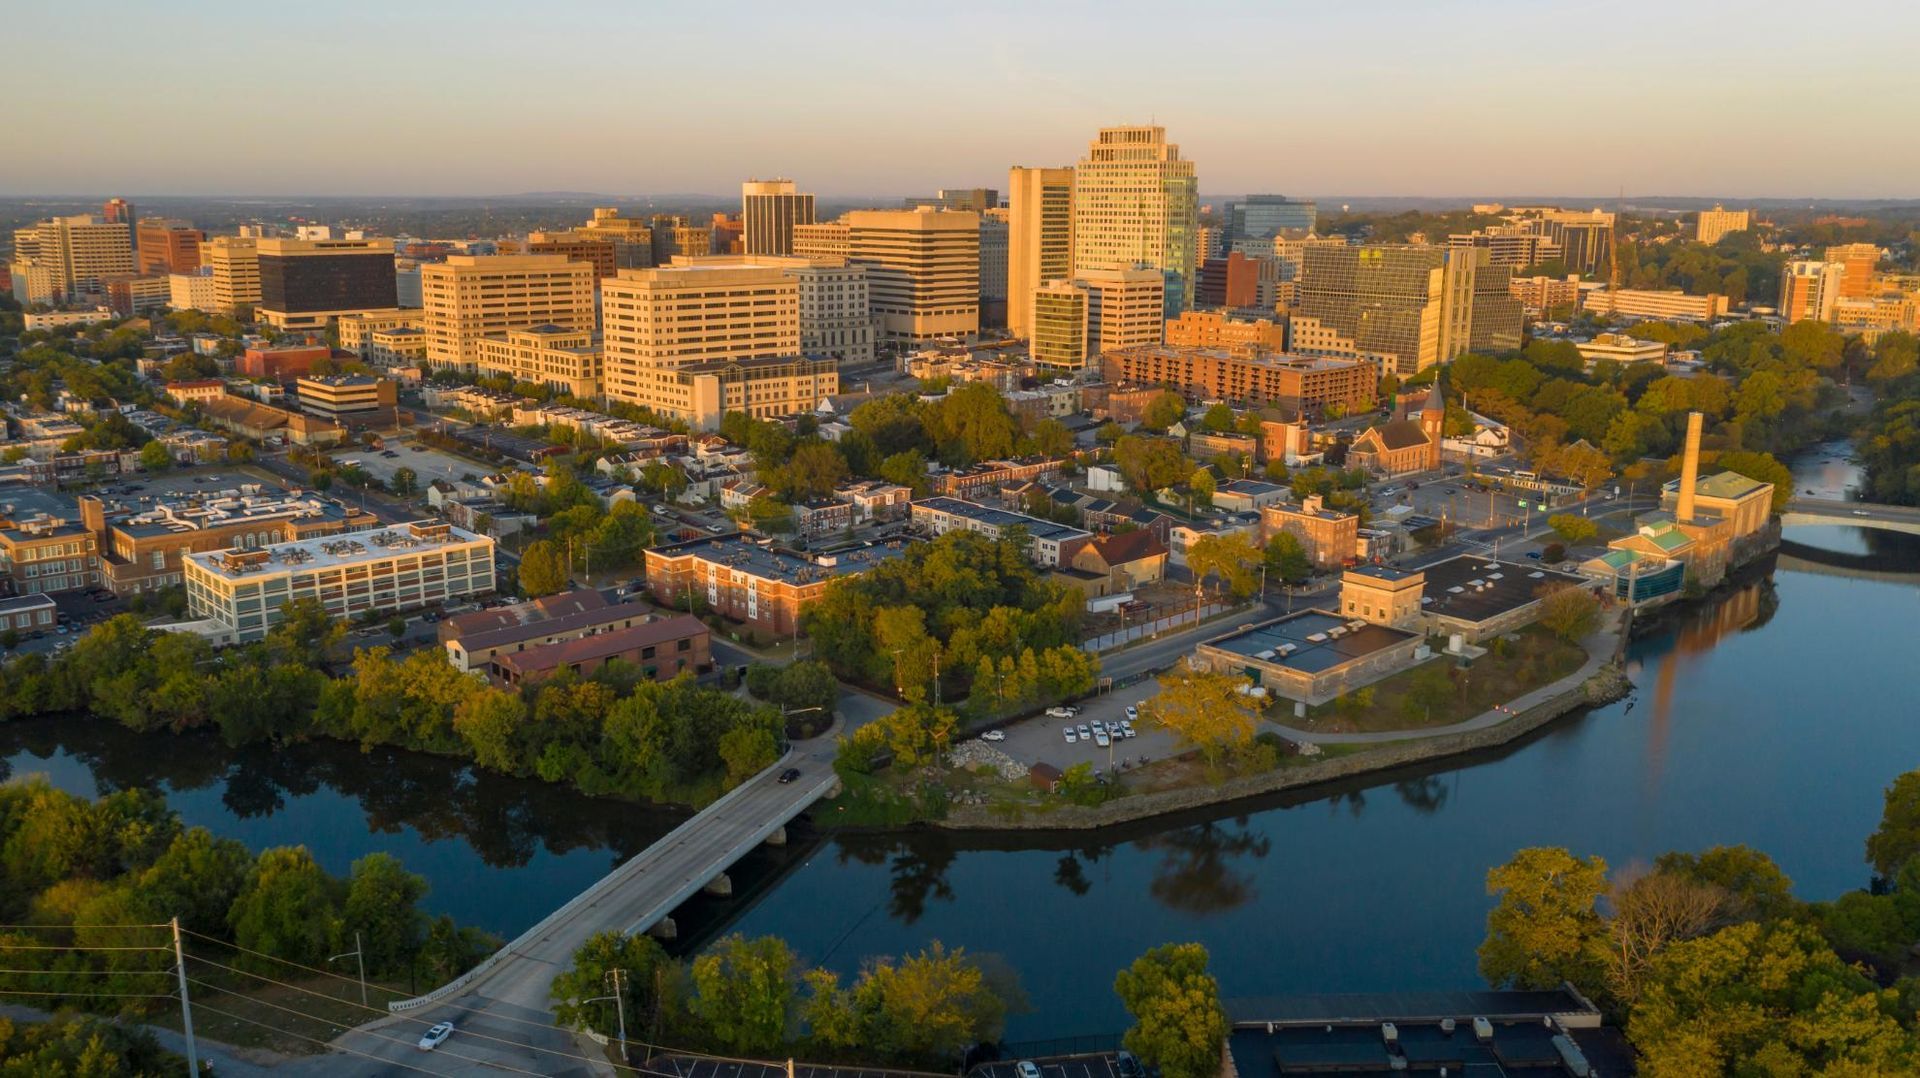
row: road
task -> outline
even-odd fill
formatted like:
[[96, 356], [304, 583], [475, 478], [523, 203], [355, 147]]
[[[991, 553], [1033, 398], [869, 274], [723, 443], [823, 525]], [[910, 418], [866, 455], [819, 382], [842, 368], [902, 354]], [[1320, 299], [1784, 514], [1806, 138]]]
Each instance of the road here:
[[[345, 1033], [332, 1043], [357, 1057], [323, 1056], [312, 1073], [363, 1075], [411, 1073], [462, 1074], [488, 1068], [544, 1074], [605, 1073], [595, 1054], [590, 1065], [572, 1032], [553, 1027], [548, 992], [551, 979], [570, 965], [572, 955], [589, 936], [602, 931], [643, 932], [766, 837], [772, 821], [786, 822], [832, 787], [836, 740], [832, 733], [794, 744], [787, 757], [644, 850], [506, 948], [482, 973], [443, 999]], [[861, 724], [889, 710], [884, 701], [849, 690], [842, 698], [843, 724]], [[414, 1045], [422, 1031], [440, 1020], [455, 1022], [458, 1032], [434, 1053], [420, 1053]], [[799, 769], [799, 780], [782, 785], [776, 778], [787, 766]]]

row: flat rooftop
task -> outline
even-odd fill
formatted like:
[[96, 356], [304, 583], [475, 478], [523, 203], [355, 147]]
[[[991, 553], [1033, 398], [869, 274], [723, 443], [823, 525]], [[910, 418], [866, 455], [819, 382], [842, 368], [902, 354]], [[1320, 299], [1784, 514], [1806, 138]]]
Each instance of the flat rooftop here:
[[[469, 531], [434, 520], [423, 520], [376, 530], [326, 537], [318, 537], [245, 550], [212, 551], [185, 555], [187, 559], [214, 575], [233, 580], [264, 572], [305, 572], [373, 561], [461, 543], [485, 543], [490, 550], [492, 541]], [[240, 565], [229, 562], [230, 554], [245, 560]], [[423, 529], [424, 535], [414, 533], [416, 527]]]
[[1474, 556], [1460, 556], [1426, 567], [1422, 608], [1424, 613], [1471, 622], [1487, 621], [1534, 601], [1542, 588], [1566, 585], [1584, 586], [1587, 582], [1581, 577], [1544, 568], [1536, 563], [1512, 563]]
[[692, 556], [727, 566], [758, 577], [793, 584], [811, 583], [859, 572], [904, 553], [906, 543], [896, 540], [864, 544], [830, 554], [808, 555], [755, 541], [742, 534], [703, 537], [649, 549], [649, 553], [667, 557]]
[[1419, 634], [1342, 617], [1323, 610], [1308, 610], [1256, 627], [1205, 642], [1205, 646], [1312, 675], [1319, 674], [1409, 640], [1419, 639]]
[[223, 495], [214, 497], [168, 499], [124, 516], [112, 515], [125, 508], [122, 502], [106, 505], [110, 528], [135, 537], [145, 537], [293, 519], [346, 521], [353, 511], [331, 499], [309, 496], [300, 497], [240, 496]]
[[913, 502], [914, 506], [962, 517], [998, 528], [1017, 526], [1025, 528], [1033, 538], [1055, 541], [1090, 536], [1085, 530], [1007, 510], [999, 509], [949, 497], [934, 497]]
[[1391, 566], [1368, 563], [1345, 570], [1347, 574], [1371, 578], [1388, 582], [1401, 582], [1420, 574], [1418, 570], [1406, 570]]

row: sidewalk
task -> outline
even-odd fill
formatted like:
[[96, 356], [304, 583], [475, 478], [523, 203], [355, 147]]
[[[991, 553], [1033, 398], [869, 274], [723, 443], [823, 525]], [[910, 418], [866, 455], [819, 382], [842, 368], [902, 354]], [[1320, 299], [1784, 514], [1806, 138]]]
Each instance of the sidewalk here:
[[1333, 732], [1309, 732], [1266, 719], [1264, 725], [1290, 740], [1320, 744], [1363, 744], [1415, 740], [1468, 732], [1497, 726], [1534, 707], [1578, 687], [1608, 664], [1619, 649], [1621, 627], [1616, 626], [1591, 633], [1582, 643], [1588, 657], [1579, 669], [1556, 681], [1526, 693], [1500, 708], [1489, 710], [1457, 723], [1411, 731]]

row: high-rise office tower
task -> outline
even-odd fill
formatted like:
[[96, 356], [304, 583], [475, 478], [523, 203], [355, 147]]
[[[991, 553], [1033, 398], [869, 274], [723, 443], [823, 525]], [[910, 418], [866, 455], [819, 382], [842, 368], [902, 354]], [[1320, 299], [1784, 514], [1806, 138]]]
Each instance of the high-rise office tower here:
[[1146, 265], [1162, 271], [1167, 280], [1165, 296], [1168, 318], [1191, 304], [1195, 282], [1195, 250], [1198, 206], [1195, 164], [1180, 157], [1178, 145], [1167, 143], [1163, 126], [1104, 127], [1076, 169], [1073, 203], [1073, 271]]
[[1699, 243], [1712, 245], [1728, 233], [1747, 231], [1750, 227], [1751, 210], [1727, 210], [1717, 203], [1711, 210], [1701, 210], [1696, 225], [1696, 238]]
[[1031, 315], [1032, 332], [1030, 353], [1035, 363], [1054, 373], [1071, 373], [1093, 367], [1099, 356], [1108, 351], [1159, 344], [1163, 338], [1165, 277], [1159, 270], [1140, 267], [1128, 269], [1093, 269], [1070, 280], [1049, 281], [1034, 290]]
[[1071, 373], [1085, 369], [1091, 358], [1089, 339], [1090, 290], [1073, 281], [1061, 279], [1045, 282], [1033, 290], [1026, 321], [1029, 326], [1030, 357], [1034, 364], [1049, 373]]
[[1839, 263], [1845, 268], [1839, 286], [1839, 297], [1857, 299], [1869, 296], [1873, 290], [1873, 279], [1880, 253], [1878, 245], [1873, 243], [1854, 243], [1826, 247], [1825, 261], [1829, 263]]
[[139, 221], [135, 228], [137, 260], [140, 272], [150, 274], [195, 273], [201, 265], [201, 245], [205, 239], [205, 233], [185, 222], [161, 218], [148, 218]]
[[510, 331], [550, 325], [569, 331], [592, 331], [596, 326], [593, 264], [557, 253], [485, 256], [449, 255], [444, 262], [422, 265], [420, 273], [428, 362], [473, 373], [482, 369], [482, 339], [503, 336]]
[[1838, 301], [1845, 287], [1847, 264], [1839, 261], [1802, 260], [1790, 262], [1783, 268], [1778, 308], [1780, 317], [1788, 325], [1804, 320], [1831, 321]]
[[1282, 195], [1254, 194], [1227, 205], [1226, 222], [1229, 249], [1261, 257], [1274, 237], [1283, 233], [1301, 233], [1313, 231], [1317, 223], [1317, 204], [1309, 200], [1295, 200]]
[[135, 265], [129, 224], [108, 222], [96, 216], [82, 215], [51, 218], [15, 231], [14, 261], [28, 277], [39, 284], [34, 290], [51, 294], [39, 301], [63, 302], [83, 295], [104, 294], [104, 280], [134, 273]]
[[742, 183], [742, 213], [744, 253], [750, 255], [785, 255], [793, 253], [793, 231], [795, 226], [815, 223], [815, 195], [797, 192], [795, 183], [787, 179], [751, 180]]
[[1302, 353], [1376, 357], [1402, 376], [1410, 376], [1471, 349], [1508, 350], [1520, 347], [1522, 313], [1520, 302], [1509, 295], [1510, 268], [1490, 266], [1485, 249], [1405, 245], [1335, 246], [1305, 246], [1290, 319], [1289, 348]]
[[653, 265], [665, 266], [677, 257], [704, 257], [712, 252], [712, 234], [709, 227], [691, 224], [686, 218], [676, 215], [656, 214], [650, 220], [653, 249]]
[[942, 188], [936, 195], [929, 197], [910, 197], [903, 200], [905, 208], [928, 206], [941, 209], [982, 213], [998, 208], [1000, 204], [1000, 193], [993, 189], [982, 188], [950, 189]]
[[1007, 323], [1009, 250], [1009, 225], [1005, 209], [995, 209], [981, 214], [979, 218], [979, 280], [982, 326], [1004, 327]]
[[259, 318], [279, 330], [320, 329], [341, 313], [398, 308], [393, 240], [389, 239], [308, 240], [269, 238], [258, 241], [260, 284]]
[[1070, 278], [1073, 271], [1073, 209], [1074, 171], [1070, 168], [1041, 168], [1013, 167], [1009, 175], [1009, 204], [1007, 286], [1008, 305], [1007, 320], [1008, 330], [1017, 337], [1030, 337], [1033, 293], [1042, 283]]
[[245, 236], [220, 236], [208, 241], [203, 248], [203, 257], [211, 272], [215, 310], [230, 316], [248, 315], [261, 303], [261, 292], [258, 239]]
[[905, 344], [947, 337], [965, 337], [978, 333], [980, 308], [979, 250], [979, 215], [968, 212], [920, 209], [855, 211], [846, 215], [849, 261], [868, 266], [870, 299], [880, 341]]
[[102, 208], [102, 220], [110, 224], [121, 224], [132, 228], [136, 223], [135, 206], [123, 198], [115, 197], [105, 201]]
[[1549, 210], [1539, 218], [1538, 230], [1560, 246], [1562, 259], [1570, 270], [1585, 275], [1605, 274], [1611, 266], [1613, 229], [1616, 217], [1612, 212], [1596, 209], [1591, 211]]

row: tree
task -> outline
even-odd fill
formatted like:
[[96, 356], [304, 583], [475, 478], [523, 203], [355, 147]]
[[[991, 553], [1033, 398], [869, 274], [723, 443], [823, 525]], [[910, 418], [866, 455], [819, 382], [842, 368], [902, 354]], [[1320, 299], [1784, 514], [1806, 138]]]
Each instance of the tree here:
[[1667, 946], [1702, 935], [1723, 925], [1732, 899], [1722, 888], [1684, 874], [1653, 871], [1615, 881], [1610, 894], [1603, 961], [1606, 983], [1614, 1000], [1629, 1008], [1639, 997], [1652, 962]]
[[997, 1041], [1004, 1025], [1005, 1003], [978, 966], [960, 949], [949, 951], [936, 941], [926, 951], [897, 960], [883, 959], [873, 962], [851, 990], [853, 1012], [860, 1017], [861, 1043], [899, 1057], [928, 1062], [949, 1062], [970, 1044]]
[[1424, 721], [1430, 720], [1434, 707], [1443, 707], [1455, 697], [1456, 689], [1446, 661], [1441, 660], [1420, 667], [1412, 676], [1402, 702], [1403, 709], [1409, 717]]
[[1036, 424], [1030, 436], [1035, 452], [1048, 458], [1063, 458], [1073, 451], [1075, 443], [1073, 433], [1057, 419], [1049, 417]]
[[1237, 418], [1231, 406], [1224, 403], [1211, 405], [1203, 415], [1202, 423], [1211, 432], [1228, 432], [1236, 429]]
[[1547, 519], [1550, 527], [1568, 543], [1578, 543], [1592, 538], [1598, 534], [1598, 526], [1589, 518], [1574, 514], [1554, 514]]
[[1160, 691], [1142, 707], [1142, 713], [1199, 747], [1211, 767], [1217, 764], [1224, 752], [1242, 748], [1251, 742], [1258, 719], [1251, 696], [1242, 691], [1252, 683], [1244, 676], [1196, 670], [1183, 663], [1158, 678]]
[[[228, 921], [235, 944], [282, 960], [311, 965], [323, 963], [339, 940], [338, 882], [317, 865], [306, 847], [274, 847], [261, 852], [248, 878], [246, 886], [229, 910]], [[244, 954], [235, 961], [246, 963]]]
[[786, 1042], [797, 997], [797, 959], [779, 937], [767, 936], [751, 940], [734, 933], [691, 962], [692, 995], [689, 1008], [705, 1025], [724, 1051], [741, 1054], [772, 1054]]
[[1542, 599], [1540, 623], [1561, 639], [1570, 643], [1579, 641], [1594, 630], [1599, 618], [1599, 604], [1593, 595], [1584, 588], [1574, 585], [1565, 585], [1548, 591]]
[[518, 570], [519, 589], [529, 597], [539, 597], [558, 593], [567, 587], [569, 573], [563, 556], [551, 541], [540, 540], [529, 545], [522, 555]]
[[1598, 955], [1604, 928], [1596, 907], [1607, 886], [1605, 862], [1596, 856], [1581, 861], [1561, 847], [1534, 847], [1521, 850], [1508, 862], [1489, 871], [1486, 886], [1498, 902], [1488, 916], [1488, 934], [1478, 951], [1479, 971], [1495, 987], [1540, 990], [1556, 987], [1565, 980], [1592, 989], [1600, 982]]
[[1795, 905], [1790, 880], [1767, 855], [1742, 845], [1712, 847], [1698, 854], [1675, 852], [1664, 854], [1655, 861], [1655, 870], [1665, 874], [1680, 875], [1717, 888], [1727, 896], [1727, 920], [1770, 920], [1786, 915]]
[[154, 472], [165, 471], [173, 465], [173, 458], [166, 445], [154, 439], [143, 446], [139, 455], [139, 461], [143, 470]]
[[1178, 394], [1167, 390], [1159, 394], [1149, 401], [1143, 410], [1142, 425], [1150, 430], [1163, 432], [1184, 417], [1186, 410], [1186, 400]]
[[826, 497], [848, 477], [849, 471], [846, 460], [830, 442], [815, 441], [798, 446], [782, 470], [785, 481], [785, 489], [790, 496], [802, 500], [809, 500]]
[[572, 965], [553, 979], [549, 989], [556, 1023], [567, 1028], [584, 1028], [611, 1035], [617, 1028], [616, 1008], [613, 1000], [615, 981], [611, 971], [619, 970], [618, 986], [629, 1018], [653, 1014], [662, 1001], [655, 987], [661, 980], [655, 975], [671, 964], [658, 942], [643, 934], [627, 935], [617, 932], [602, 932], [591, 937], [573, 954]]
[[1201, 508], [1210, 508], [1216, 491], [1216, 484], [1212, 474], [1207, 468], [1201, 468], [1193, 472], [1188, 481], [1188, 486], [1193, 504]]
[[1219, 1073], [1222, 1047], [1229, 1031], [1229, 1021], [1220, 1000], [1218, 982], [1208, 971], [1209, 954], [1199, 943], [1169, 944], [1149, 950], [1116, 976], [1115, 991], [1135, 1022], [1122, 1040], [1126, 1048], [1169, 1078], [1208, 1078]]
[[395, 470], [390, 481], [390, 486], [393, 492], [402, 497], [411, 497], [416, 491], [418, 487], [418, 475], [412, 468], [403, 466]]
[[1749, 451], [1731, 451], [1718, 454], [1714, 463], [1719, 467], [1762, 482], [1773, 484], [1771, 510], [1776, 513], [1781, 512], [1794, 495], [1794, 480], [1789, 469], [1769, 453]]
[[1920, 769], [1899, 775], [1885, 790], [1882, 817], [1877, 829], [1867, 838], [1866, 859], [1882, 879], [1892, 880], [1903, 865], [1920, 852]]
[[1224, 587], [1237, 599], [1251, 595], [1258, 586], [1258, 570], [1262, 562], [1262, 553], [1252, 536], [1244, 532], [1205, 534], [1188, 545], [1188, 565], [1196, 581], [1202, 583], [1216, 575]]
[[1173, 485], [1188, 473], [1189, 463], [1177, 442], [1168, 439], [1129, 435], [1120, 439], [1114, 446], [1114, 463], [1130, 489], [1137, 493], [1147, 494]]
[[384, 852], [375, 852], [353, 862], [342, 912], [342, 938], [358, 931], [367, 970], [389, 973], [404, 970], [423, 941], [427, 918], [417, 907], [429, 888], [424, 877], [406, 871], [399, 860]]
[[1312, 563], [1300, 539], [1294, 533], [1284, 530], [1275, 533], [1265, 547], [1264, 556], [1269, 572], [1285, 583], [1292, 584], [1304, 583], [1312, 575]]

